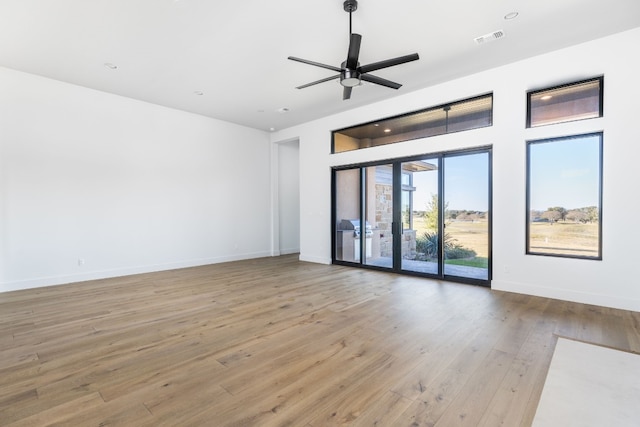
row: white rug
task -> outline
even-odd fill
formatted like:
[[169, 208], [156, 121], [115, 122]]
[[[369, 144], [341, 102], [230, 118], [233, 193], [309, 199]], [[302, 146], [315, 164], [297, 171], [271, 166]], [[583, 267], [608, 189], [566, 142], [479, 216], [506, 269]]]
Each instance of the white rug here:
[[567, 339], [559, 338], [555, 349], [532, 427], [568, 427], [573, 426], [580, 427], [595, 426], [636, 427], [640, 426], [640, 355], [620, 351]]

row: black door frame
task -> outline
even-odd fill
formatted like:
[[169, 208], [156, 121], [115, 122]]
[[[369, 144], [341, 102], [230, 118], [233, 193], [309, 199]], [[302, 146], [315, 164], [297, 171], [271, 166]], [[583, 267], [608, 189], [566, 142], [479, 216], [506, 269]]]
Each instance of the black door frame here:
[[[484, 286], [490, 286], [492, 274], [492, 146], [484, 146], [467, 149], [424, 154], [406, 157], [332, 167], [331, 172], [331, 184], [332, 210], [331, 214], [332, 258], [332, 264], [352, 266], [395, 273]], [[486, 152], [488, 156], [488, 238], [488, 279], [486, 280], [444, 274], [443, 239], [439, 239], [438, 252], [438, 270], [437, 274], [418, 272], [401, 269], [402, 260], [401, 239], [403, 230], [401, 209], [402, 187], [401, 183], [402, 163], [430, 158], [439, 160], [438, 183], [438, 189], [439, 195], [444, 195], [445, 187], [444, 178], [445, 158]], [[336, 204], [337, 200], [336, 173], [343, 170], [359, 169], [359, 177], [360, 189], [359, 193], [360, 219], [363, 229], [366, 216], [366, 175], [368, 166], [393, 165], [393, 222], [391, 227], [393, 236], [393, 264], [391, 268], [381, 267], [364, 263], [366, 251], [366, 239], [360, 238], [360, 254], [359, 261], [355, 262], [345, 261], [336, 259], [336, 243], [337, 227]], [[439, 235], [444, 236], [444, 197], [438, 197], [439, 221]]]

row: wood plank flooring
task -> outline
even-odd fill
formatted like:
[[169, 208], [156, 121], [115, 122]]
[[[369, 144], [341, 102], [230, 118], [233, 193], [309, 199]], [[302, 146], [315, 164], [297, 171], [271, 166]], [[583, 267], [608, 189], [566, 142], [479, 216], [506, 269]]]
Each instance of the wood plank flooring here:
[[342, 426], [530, 426], [558, 335], [640, 353], [640, 313], [494, 291], [484, 288], [343, 267], [300, 262], [292, 255], [132, 276], [0, 294], [0, 426]]

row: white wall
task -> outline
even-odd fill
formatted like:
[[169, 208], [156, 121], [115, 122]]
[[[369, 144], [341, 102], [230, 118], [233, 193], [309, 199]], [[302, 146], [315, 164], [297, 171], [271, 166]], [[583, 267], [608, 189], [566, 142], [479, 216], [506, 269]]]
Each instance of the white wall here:
[[[331, 259], [330, 211], [330, 166], [487, 145], [493, 145], [493, 289], [504, 290], [640, 311], [640, 274], [635, 264], [640, 243], [640, 227], [633, 217], [640, 206], [637, 195], [635, 172], [640, 154], [640, 129], [635, 105], [640, 97], [640, 62], [634, 57], [640, 43], [640, 28], [536, 57], [415, 92], [400, 95], [390, 100], [280, 131], [272, 136], [272, 140], [300, 138], [301, 260], [329, 263]], [[525, 140], [604, 130], [603, 261], [594, 261], [525, 255]], [[330, 151], [330, 131], [349, 126], [477, 95], [494, 92], [494, 125], [488, 128], [332, 155]], [[592, 77], [604, 74], [604, 118], [525, 130], [526, 91]]]
[[0, 68], [0, 291], [24, 288], [270, 255], [271, 233], [269, 138], [267, 133], [244, 127], [7, 69]]

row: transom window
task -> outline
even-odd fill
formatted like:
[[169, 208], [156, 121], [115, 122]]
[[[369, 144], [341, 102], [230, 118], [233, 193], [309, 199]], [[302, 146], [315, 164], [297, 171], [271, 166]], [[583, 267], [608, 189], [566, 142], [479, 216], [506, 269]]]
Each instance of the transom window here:
[[527, 127], [534, 127], [579, 120], [602, 117], [603, 113], [603, 77], [597, 78], [546, 89], [528, 92], [527, 97]]
[[332, 153], [337, 153], [395, 143], [484, 127], [492, 126], [493, 104], [493, 94], [488, 94], [473, 98], [446, 104], [411, 113], [364, 124], [335, 131], [332, 134]]

